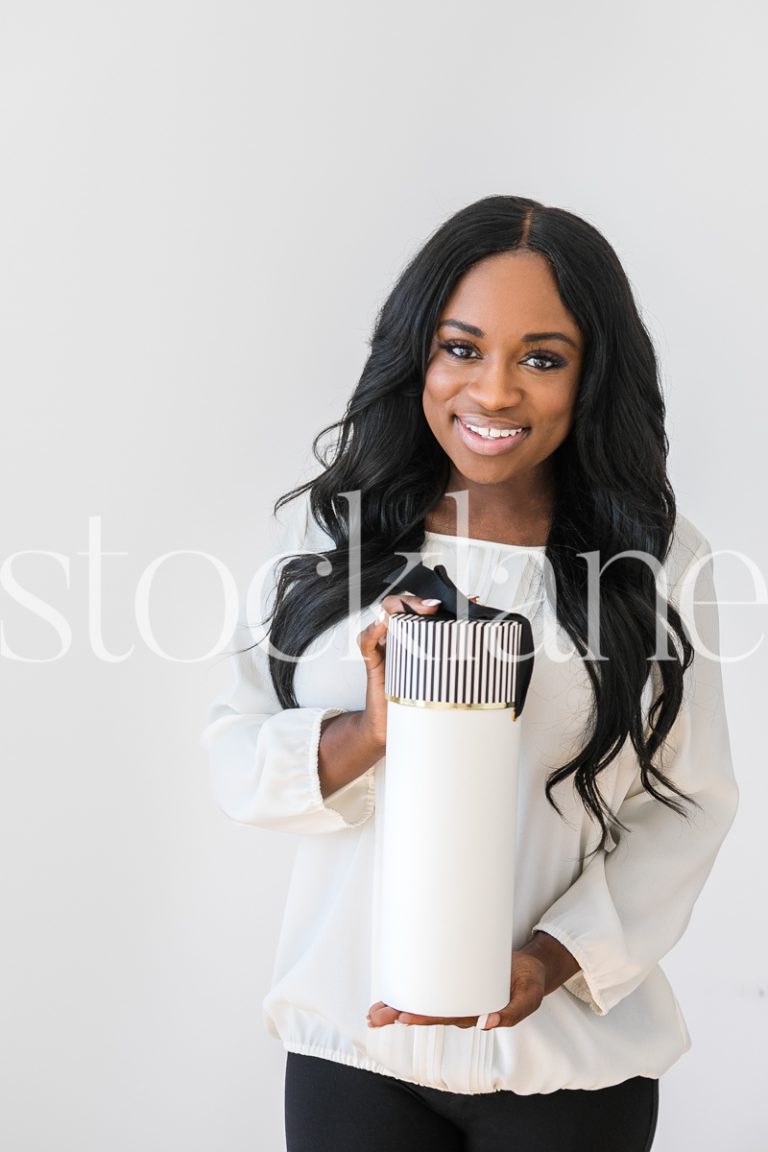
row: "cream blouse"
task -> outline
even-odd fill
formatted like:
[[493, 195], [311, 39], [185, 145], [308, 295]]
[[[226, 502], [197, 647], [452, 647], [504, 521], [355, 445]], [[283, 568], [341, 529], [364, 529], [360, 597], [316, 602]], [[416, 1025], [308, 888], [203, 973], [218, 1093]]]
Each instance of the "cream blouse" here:
[[[519, 766], [513, 947], [521, 947], [538, 928], [561, 940], [581, 964], [579, 973], [546, 997], [537, 1011], [515, 1026], [483, 1031], [449, 1025], [367, 1027], [366, 1011], [380, 996], [372, 980], [378, 850], [376, 812], [386, 784], [386, 755], [358, 778], [324, 799], [318, 786], [317, 751], [323, 718], [365, 706], [366, 672], [355, 637], [375, 617], [382, 598], [317, 636], [296, 666], [294, 685], [299, 708], [281, 709], [269, 676], [261, 619], [271, 605], [275, 563], [288, 552], [330, 550], [334, 543], [312, 519], [307, 492], [282, 509], [273, 525], [271, 553], [251, 583], [246, 601], [246, 629], [235, 637], [231, 649], [262, 641], [242, 656], [231, 653], [232, 685], [213, 702], [201, 738], [208, 754], [213, 795], [222, 812], [237, 822], [300, 834], [270, 988], [263, 1001], [264, 1026], [289, 1051], [311, 1054], [454, 1093], [482, 1093], [508, 1088], [522, 1094], [607, 1086], [639, 1074], [657, 1078], [691, 1046], [686, 1024], [659, 961], [679, 941], [734, 815], [737, 804], [719, 662], [697, 651], [663, 765], [668, 775], [702, 806], [684, 820], [642, 789], [636, 756], [629, 740], [600, 778], [603, 794], [629, 830], [582, 864], [599, 837], [569, 779], [554, 790], [563, 817], [550, 806], [543, 789], [548, 773], [579, 750], [585, 735], [592, 693], [582, 660], [557, 622], [543, 584], [544, 550], [426, 532], [420, 559], [429, 567], [441, 562], [461, 591], [499, 609], [525, 612], [531, 621], [537, 651], [523, 715]], [[699, 636], [711, 653], [717, 650], [718, 614], [715, 594], [709, 543], [690, 521], [679, 515], [665, 570], [672, 601], [697, 564], [696, 605], [690, 606]]]

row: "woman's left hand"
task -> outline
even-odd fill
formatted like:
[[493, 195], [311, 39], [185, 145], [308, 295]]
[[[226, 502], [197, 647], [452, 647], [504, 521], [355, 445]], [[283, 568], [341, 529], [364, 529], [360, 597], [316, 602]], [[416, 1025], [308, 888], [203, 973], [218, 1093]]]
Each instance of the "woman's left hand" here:
[[367, 1018], [369, 1027], [380, 1027], [397, 1022], [408, 1025], [451, 1024], [461, 1028], [480, 1027], [486, 1029], [513, 1026], [537, 1010], [545, 996], [559, 986], [579, 969], [577, 961], [565, 947], [546, 933], [537, 932], [530, 943], [520, 950], [513, 951], [509, 1002], [505, 1007], [488, 1014], [485, 1021], [475, 1016], [453, 1017], [430, 1017], [403, 1012], [380, 1001], [370, 1007]]

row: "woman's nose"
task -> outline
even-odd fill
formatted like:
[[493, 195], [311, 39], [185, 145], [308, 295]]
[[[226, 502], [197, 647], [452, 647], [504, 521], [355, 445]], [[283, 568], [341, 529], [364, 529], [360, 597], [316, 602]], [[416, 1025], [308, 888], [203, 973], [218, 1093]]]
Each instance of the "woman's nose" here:
[[501, 361], [486, 360], [477, 364], [477, 370], [468, 386], [468, 390], [473, 400], [488, 410], [505, 407], [512, 407], [524, 398], [524, 388], [515, 364], [509, 365]]

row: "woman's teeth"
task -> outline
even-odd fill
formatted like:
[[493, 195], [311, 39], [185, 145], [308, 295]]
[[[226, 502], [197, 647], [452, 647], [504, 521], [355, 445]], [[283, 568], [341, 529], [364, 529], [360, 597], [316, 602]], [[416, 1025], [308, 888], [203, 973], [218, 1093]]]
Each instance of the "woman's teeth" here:
[[476, 426], [464, 421], [461, 422], [472, 431], [481, 436], [488, 439], [507, 438], [516, 436], [523, 432], [524, 428], [508, 429], [499, 429], [490, 427]]

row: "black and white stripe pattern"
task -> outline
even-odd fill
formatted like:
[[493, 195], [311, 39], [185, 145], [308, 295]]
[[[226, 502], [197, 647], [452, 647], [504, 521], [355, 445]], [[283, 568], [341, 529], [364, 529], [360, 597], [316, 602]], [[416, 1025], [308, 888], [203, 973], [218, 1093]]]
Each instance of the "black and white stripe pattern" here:
[[437, 620], [414, 613], [395, 613], [389, 618], [385, 670], [385, 695], [387, 699], [405, 703], [419, 703], [463, 707], [518, 707], [516, 696], [522, 632], [520, 623], [512, 621], [474, 620], [467, 619]]

